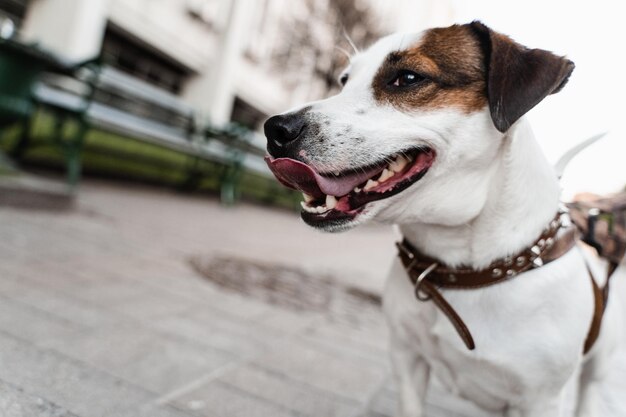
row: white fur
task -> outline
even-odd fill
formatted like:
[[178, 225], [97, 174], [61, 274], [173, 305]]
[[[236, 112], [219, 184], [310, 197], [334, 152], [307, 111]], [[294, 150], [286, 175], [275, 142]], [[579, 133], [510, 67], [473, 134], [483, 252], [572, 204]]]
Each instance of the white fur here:
[[[374, 100], [371, 84], [377, 70], [389, 52], [405, 48], [419, 41], [420, 35], [393, 35], [380, 41], [367, 51], [354, 57], [348, 70], [350, 80], [338, 96], [310, 104], [309, 116], [323, 127], [317, 135], [333, 139], [332, 146], [316, 137], [308, 138], [303, 154], [307, 162], [322, 172], [337, 171], [378, 161], [409, 146], [426, 145], [436, 151], [436, 161], [421, 180], [396, 196], [368, 204], [363, 213], [342, 229], [355, 226], [369, 219], [398, 224], [403, 235], [421, 251], [453, 266], [463, 264], [481, 268], [498, 259], [527, 247], [556, 214], [560, 190], [556, 174], [544, 157], [527, 122], [522, 118], [504, 134], [495, 129], [487, 108], [471, 114], [455, 109], [404, 112]], [[577, 407], [577, 417], [598, 417], [603, 379], [611, 372], [612, 356], [621, 342], [621, 325], [618, 300], [611, 299], [605, 315], [601, 336], [587, 358], [582, 355], [583, 344], [589, 329], [593, 308], [592, 288], [581, 249], [575, 248], [560, 259], [507, 282], [478, 290], [464, 291], [444, 290], [443, 294], [469, 327], [476, 341], [476, 351], [467, 350], [449, 320], [433, 303], [418, 301], [399, 261], [394, 261], [384, 295], [384, 308], [391, 330], [391, 354], [401, 396], [399, 414], [403, 417], [424, 417], [426, 391], [435, 376], [451, 394], [471, 401], [484, 409], [511, 417], [564, 416]], [[578, 404], [567, 404], [566, 398], [578, 398]]]
[[[582, 347], [589, 328], [593, 305], [591, 286], [581, 251], [576, 249], [558, 260], [503, 284], [472, 291], [445, 291], [444, 295], [471, 329], [477, 347], [476, 351], [468, 351], [449, 321], [433, 304], [416, 302], [404, 271], [397, 260], [391, 270], [384, 298], [385, 312], [391, 327], [393, 356], [412, 355], [411, 361], [394, 361], [401, 386], [408, 385], [401, 392], [420, 392], [419, 383], [425, 376], [415, 374], [415, 368], [424, 369], [423, 365], [410, 365], [419, 357], [450, 391], [488, 410], [502, 410], [506, 416], [564, 416], [567, 409], [565, 388], [578, 386], [571, 378], [577, 378], [584, 361], [588, 360], [587, 370], [594, 368], [593, 376], [585, 374], [581, 392], [582, 406], [578, 416], [598, 416], [598, 382], [607, 374], [611, 356], [619, 343], [621, 329], [615, 327], [621, 318], [616, 300], [611, 300], [602, 334], [589, 358], [582, 358]], [[487, 194], [479, 214], [466, 224], [442, 225], [448, 222], [445, 218], [399, 225], [404, 235], [421, 250], [451, 264], [469, 264], [478, 268], [527, 246], [555, 214], [558, 194], [555, 175], [541, 153], [526, 122], [520, 120], [503, 139], [503, 145], [488, 179]], [[405, 394], [401, 401], [401, 416], [420, 416], [418, 404], [424, 400]], [[464, 216], [465, 206], [459, 205], [459, 218]]]

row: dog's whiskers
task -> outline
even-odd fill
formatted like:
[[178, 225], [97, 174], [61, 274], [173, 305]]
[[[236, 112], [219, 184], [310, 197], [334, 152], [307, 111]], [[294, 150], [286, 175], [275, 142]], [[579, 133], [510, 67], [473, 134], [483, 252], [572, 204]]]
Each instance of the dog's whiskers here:
[[394, 162], [395, 160], [396, 159], [390, 156], [388, 156], [383, 159], [383, 160], [386, 164], [390, 164]]
[[343, 28], [343, 34], [347, 41], [354, 51], [355, 54], [357, 54], [360, 52], [359, 50], [350, 36], [347, 32], [344, 26]]
[[348, 60], [349, 61], [351, 61], [352, 56], [349, 51], [339, 46], [335, 46], [334, 48], [344, 54]]

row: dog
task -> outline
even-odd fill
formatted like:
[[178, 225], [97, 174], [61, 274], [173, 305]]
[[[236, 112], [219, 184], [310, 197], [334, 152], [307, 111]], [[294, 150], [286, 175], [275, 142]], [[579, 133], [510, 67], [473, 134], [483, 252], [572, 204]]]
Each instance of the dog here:
[[[479, 270], [530, 247], [559, 213], [560, 188], [557, 176], [538, 146], [525, 114], [549, 95], [559, 92], [566, 84], [575, 66], [570, 60], [541, 49], [529, 49], [476, 20], [468, 24], [431, 29], [415, 34], [395, 34], [382, 38], [365, 51], [356, 53], [339, 79], [343, 89], [336, 95], [269, 118], [264, 126], [267, 142], [267, 163], [280, 182], [303, 192], [302, 219], [310, 226], [329, 232], [345, 231], [371, 220], [397, 225], [408, 245], [446, 267]], [[418, 288], [408, 279], [407, 267], [397, 258], [390, 269], [382, 304], [389, 325], [391, 358], [400, 396], [398, 415], [404, 417], [424, 417], [427, 388], [436, 379], [450, 395], [474, 402], [479, 408], [509, 417], [608, 416], [602, 390], [621, 342], [622, 325], [619, 300], [611, 298], [605, 310], [601, 330], [589, 352], [583, 352], [594, 314], [594, 294], [588, 268], [599, 278], [601, 265], [576, 246], [549, 263], [525, 271], [498, 284], [470, 290], [440, 289], [442, 295], [472, 333], [470, 350], [452, 320], [431, 300], [417, 301]]]

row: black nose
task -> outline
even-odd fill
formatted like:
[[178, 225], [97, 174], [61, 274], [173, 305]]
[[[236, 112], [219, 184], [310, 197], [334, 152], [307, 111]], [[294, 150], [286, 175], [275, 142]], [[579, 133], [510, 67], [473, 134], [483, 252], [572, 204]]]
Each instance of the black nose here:
[[302, 132], [305, 126], [305, 119], [301, 113], [297, 112], [298, 113], [289, 113], [281, 115], [277, 115], [270, 118], [265, 122], [264, 127], [265, 136], [267, 137], [269, 146], [275, 145], [279, 147], [283, 146], [297, 139]]

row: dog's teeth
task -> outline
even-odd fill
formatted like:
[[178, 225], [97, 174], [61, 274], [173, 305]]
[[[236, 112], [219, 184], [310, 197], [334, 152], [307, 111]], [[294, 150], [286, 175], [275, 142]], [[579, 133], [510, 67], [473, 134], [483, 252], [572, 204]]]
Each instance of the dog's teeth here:
[[339, 175], [340, 177], [340, 172], [339, 171], [335, 171], [334, 174], [334, 175], [338, 177]]
[[[337, 202], [335, 197], [331, 196], [327, 196], [327, 203], [326, 205], [322, 205], [316, 206], [314, 207], [303, 201], [300, 202], [301, 206], [305, 212], [316, 214], [314, 213], [323, 213], [329, 210], [329, 208], [333, 208], [336, 204]], [[328, 206], [328, 202], [329, 202], [334, 206], [332, 207], [326, 207]]]
[[376, 181], [369, 179], [371, 180], [368, 180], [364, 187], [364, 190], [367, 191], [379, 185], [378, 181]]
[[357, 193], [361, 192], [361, 189], [359, 187], [355, 187], [353, 191], [356, 193]]
[[393, 172], [388, 170], [385, 168], [380, 175], [379, 179], [378, 177], [378, 182], [381, 183], [392, 177], [394, 174]]
[[334, 196], [328, 195], [326, 197], [326, 205], [327, 209], [333, 209], [335, 208], [337, 203], [337, 199]]
[[408, 163], [409, 161], [403, 156], [399, 155], [394, 161], [389, 164], [389, 166], [390, 170], [397, 173], [402, 171]]
[[314, 199], [314, 197], [306, 193], [302, 193], [303, 195], [304, 200], [307, 204], [313, 201]]
[[302, 200], [301, 205], [302, 207], [305, 212], [312, 213], [316, 213], [316, 208], [310, 206], [304, 202]]

